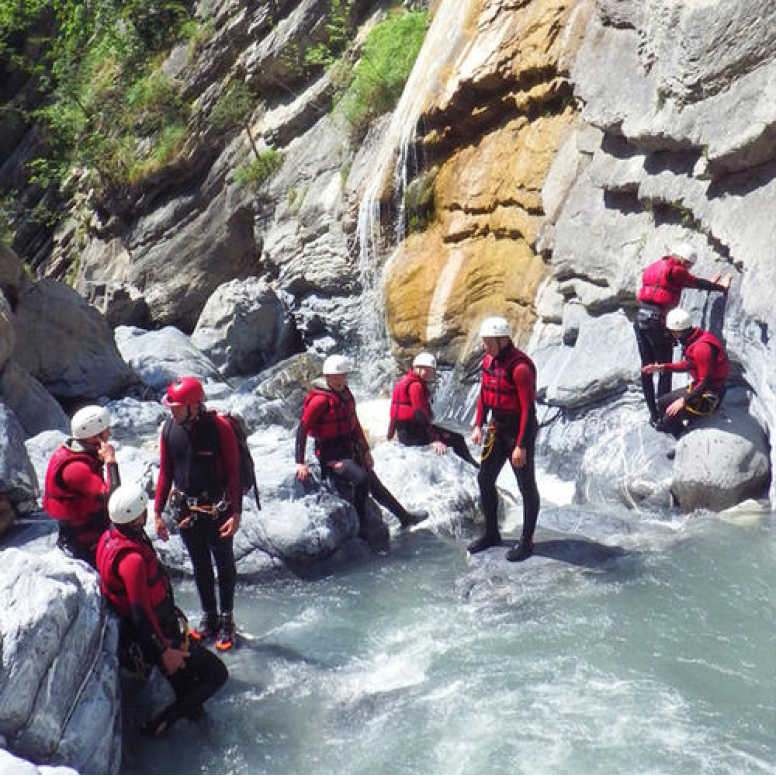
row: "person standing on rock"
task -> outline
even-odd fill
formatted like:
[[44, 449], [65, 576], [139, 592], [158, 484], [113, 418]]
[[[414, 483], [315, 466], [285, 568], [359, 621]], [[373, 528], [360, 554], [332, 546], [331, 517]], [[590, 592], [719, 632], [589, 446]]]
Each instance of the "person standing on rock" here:
[[[59, 522], [58, 546], [71, 557], [85, 561], [94, 567], [97, 542], [109, 526], [107, 507], [109, 496], [121, 484], [114, 448], [108, 441], [110, 437], [110, 415], [102, 406], [90, 405], [76, 411], [71, 421], [71, 436], [54, 453], [47, 468], [42, 506], [48, 515]], [[103, 475], [107, 467], [107, 481]]]
[[644, 366], [642, 370], [645, 374], [680, 372], [690, 372], [691, 382], [689, 386], [666, 394], [657, 401], [661, 417], [656, 427], [679, 438], [684, 430], [684, 421], [694, 417], [713, 414], [723, 400], [726, 390], [726, 381], [729, 374], [729, 361], [722, 343], [711, 332], [692, 326], [690, 315], [684, 310], [677, 308], [668, 313], [666, 324], [672, 336], [682, 345], [684, 360], [673, 363], [655, 363]]
[[449, 446], [461, 458], [476, 467], [479, 466], [472, 456], [464, 438], [461, 434], [443, 428], [432, 423], [433, 414], [431, 406], [431, 397], [429, 385], [436, 377], [436, 358], [428, 353], [420, 353], [414, 357], [412, 369], [406, 373], [396, 385], [393, 392], [390, 410], [390, 421], [386, 438], [390, 440], [396, 435], [401, 444], [409, 446], [423, 446], [431, 444], [436, 454], [445, 454]]
[[296, 435], [296, 478], [303, 483], [311, 473], [304, 459], [308, 434], [316, 440], [315, 451], [324, 474], [331, 475], [339, 492], [353, 491], [355, 508], [360, 520], [362, 535], [365, 528], [367, 496], [370, 494], [397, 517], [404, 528], [420, 522], [428, 516], [424, 513], [413, 513], [404, 508], [378, 478], [373, 469], [374, 463], [362, 428], [356, 413], [355, 400], [347, 385], [348, 374], [351, 369], [349, 360], [345, 356], [333, 355], [325, 359], [322, 371], [324, 379], [315, 381], [304, 402], [303, 415]]
[[97, 565], [103, 594], [121, 619], [121, 656], [128, 656], [135, 649], [139, 649], [144, 664], [157, 666], [171, 684], [176, 696], [176, 700], [143, 727], [143, 731], [153, 736], [159, 736], [181, 717], [197, 720], [203, 713], [202, 704], [225, 683], [228, 673], [223, 663], [212, 653], [196, 642], [189, 642], [186, 629], [180, 626], [180, 611], [176, 608], [169, 578], [144, 530], [147, 517], [148, 496], [139, 484], [133, 483], [118, 488], [110, 498], [108, 509], [112, 525], [99, 542], [97, 550]]
[[[727, 293], [732, 279], [729, 274], [721, 283], [719, 273], [709, 281], [694, 276], [689, 270], [697, 259], [697, 253], [691, 245], [681, 244], [670, 254], [649, 265], [642, 274], [642, 285], [638, 294], [639, 307], [634, 325], [642, 366], [671, 361], [674, 341], [666, 328], [666, 315], [679, 304], [683, 288], [689, 288]], [[654, 427], [661, 417], [656, 401], [671, 390], [671, 372], [660, 373], [656, 396], [652, 373], [642, 370], [642, 387], [650, 415], [650, 422]]]
[[483, 444], [483, 425], [490, 414], [491, 419], [484, 442], [482, 458], [478, 479], [485, 521], [484, 534], [469, 544], [468, 550], [472, 555], [502, 542], [498, 525], [498, 498], [496, 480], [505, 463], [510, 461], [523, 499], [523, 524], [521, 537], [506, 554], [509, 561], [523, 561], [533, 554], [533, 537], [538, 517], [540, 499], [535, 477], [534, 455], [538, 426], [535, 409], [536, 387], [536, 369], [531, 359], [514, 345], [511, 339], [508, 321], [500, 317], [489, 317], [483, 321], [480, 330], [485, 352], [482, 364], [482, 382], [471, 441], [478, 445]]
[[[217, 650], [226, 651], [233, 647], [235, 630], [233, 608], [237, 574], [232, 540], [241, 523], [242, 493], [239, 478], [239, 457], [237, 440], [228, 419], [204, 408], [204, 389], [197, 377], [180, 377], [168, 387], [162, 403], [171, 410], [172, 416], [163, 426], [160, 443], [160, 468], [155, 498], [155, 529], [160, 539], [165, 542], [170, 535], [161, 515], [172, 490], [172, 509], [184, 544], [190, 556], [203, 614], [198, 628], [191, 631], [193, 639], [206, 641], [215, 637]], [[217, 569], [220, 604], [220, 615], [216, 600], [213, 561]]]

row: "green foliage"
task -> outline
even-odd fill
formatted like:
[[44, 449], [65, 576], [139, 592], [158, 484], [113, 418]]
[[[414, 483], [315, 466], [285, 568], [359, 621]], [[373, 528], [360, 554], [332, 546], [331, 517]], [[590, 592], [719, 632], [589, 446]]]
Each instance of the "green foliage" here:
[[225, 132], [238, 127], [243, 127], [247, 125], [254, 111], [261, 102], [257, 94], [250, 86], [240, 79], [233, 79], [216, 102], [208, 118], [209, 124], [218, 132]]
[[285, 156], [274, 149], [268, 148], [259, 153], [252, 161], [245, 165], [238, 166], [235, 170], [233, 179], [237, 186], [258, 189], [283, 163]]
[[29, 172], [34, 181], [44, 185], [63, 180], [74, 166], [93, 171], [99, 193], [121, 188], [142, 169], [152, 167], [181, 145], [181, 127], [188, 118], [188, 110], [175, 83], [152, 66], [155, 58], [172, 45], [186, 28], [190, 14], [187, 0], [93, 0], [9, 0], [0, 7], [0, 56], [35, 76], [37, 87], [44, 98], [43, 105], [28, 117], [38, 122], [48, 149], [47, 154], [31, 163]]
[[427, 11], [416, 11], [392, 15], [373, 29], [367, 38], [361, 58], [353, 71], [350, 82], [341, 99], [341, 108], [351, 126], [354, 138], [360, 137], [372, 120], [392, 109], [398, 101], [424, 39], [427, 28]]
[[331, 66], [336, 60], [337, 55], [346, 48], [352, 36], [353, 30], [353, 11], [355, 0], [330, 0], [329, 9], [325, 26], [326, 35], [324, 40], [307, 49], [303, 59], [305, 71], [309, 72], [322, 67], [326, 68]]

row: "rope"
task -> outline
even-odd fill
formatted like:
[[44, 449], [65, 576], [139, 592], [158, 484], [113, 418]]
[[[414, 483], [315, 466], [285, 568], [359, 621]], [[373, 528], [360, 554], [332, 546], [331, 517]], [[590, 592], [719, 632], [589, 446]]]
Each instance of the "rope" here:
[[85, 689], [89, 679], [94, 672], [98, 661], [101, 655], [104, 640], [109, 621], [109, 617], [105, 615], [100, 633], [99, 643], [90, 666], [76, 693], [73, 701], [63, 721], [55, 744], [51, 751], [55, 751], [59, 746], [65, 731]]

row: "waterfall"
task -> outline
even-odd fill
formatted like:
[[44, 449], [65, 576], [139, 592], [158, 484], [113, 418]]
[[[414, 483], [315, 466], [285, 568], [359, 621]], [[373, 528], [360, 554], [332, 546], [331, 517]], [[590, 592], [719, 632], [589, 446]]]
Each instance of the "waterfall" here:
[[[385, 377], [392, 372], [393, 366], [385, 323], [385, 309], [383, 287], [383, 273], [385, 254], [392, 251], [404, 238], [404, 194], [408, 180], [408, 170], [417, 125], [423, 113], [442, 89], [444, 75], [466, 40], [462, 25], [474, 0], [442, 0], [435, 12], [423, 45], [377, 151], [371, 173], [365, 184], [359, 208], [357, 230], [359, 250], [358, 269], [362, 290], [360, 316], [362, 380], [366, 388], [376, 390], [385, 383]], [[381, 217], [381, 198], [390, 182], [396, 215], [393, 247], [384, 245], [388, 236], [383, 233]], [[418, 159], [412, 159], [416, 168]]]

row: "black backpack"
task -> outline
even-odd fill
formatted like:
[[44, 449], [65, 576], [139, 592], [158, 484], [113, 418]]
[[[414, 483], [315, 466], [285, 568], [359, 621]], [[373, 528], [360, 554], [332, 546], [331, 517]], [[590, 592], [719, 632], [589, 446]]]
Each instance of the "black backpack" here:
[[[255, 472], [255, 465], [247, 441], [247, 433], [241, 419], [226, 412], [213, 413], [227, 420], [234, 434], [237, 443], [239, 463], [239, 485], [244, 496], [253, 487], [257, 507], [261, 511], [261, 504]], [[169, 445], [169, 435], [172, 424], [171, 420], [167, 419], [164, 425], [163, 434], [165, 445]]]
[[261, 506], [255, 472], [255, 464], [247, 442], [247, 433], [241, 419], [228, 413], [217, 413], [227, 420], [234, 433], [237, 442], [239, 461], [239, 470], [240, 486], [244, 495], [253, 487], [257, 507], [261, 511]]

